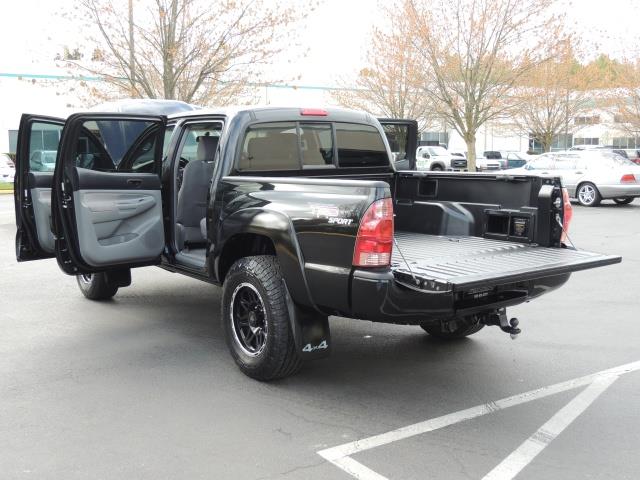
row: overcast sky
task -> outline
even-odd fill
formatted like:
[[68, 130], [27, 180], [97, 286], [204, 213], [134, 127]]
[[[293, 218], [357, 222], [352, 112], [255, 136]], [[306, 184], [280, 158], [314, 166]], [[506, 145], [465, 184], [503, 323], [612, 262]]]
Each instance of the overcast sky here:
[[[300, 40], [308, 50], [308, 54], [294, 63], [278, 62], [273, 68], [277, 78], [302, 76], [298, 83], [316, 85], [335, 85], [337, 78], [350, 76], [360, 68], [366, 49], [367, 35], [373, 25], [380, 20], [377, 0], [320, 0], [320, 6], [310, 16], [302, 27]], [[1, 2], [0, 44], [2, 48], [0, 58], [0, 72], [33, 73], [56, 73], [53, 58], [65, 44], [72, 45], [82, 41], [82, 33], [55, 14], [64, 5], [73, 5], [72, 0], [14, 0]], [[566, 11], [570, 26], [583, 33], [591, 43], [600, 45], [598, 50], [617, 56], [640, 50], [640, 0], [563, 0], [562, 10]], [[300, 5], [306, 5], [305, 1], [290, 0]]]

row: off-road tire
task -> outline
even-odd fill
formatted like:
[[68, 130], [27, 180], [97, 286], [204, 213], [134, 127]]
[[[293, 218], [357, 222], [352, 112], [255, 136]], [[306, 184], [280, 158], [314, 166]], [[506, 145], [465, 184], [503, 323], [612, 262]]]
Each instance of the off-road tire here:
[[[244, 257], [232, 265], [225, 278], [222, 292], [221, 319], [227, 345], [234, 360], [242, 372], [255, 380], [266, 381], [282, 378], [295, 374], [301, 368], [301, 360], [297, 351], [291, 327], [286, 300], [286, 294], [279, 263], [273, 255]], [[231, 313], [235, 293], [240, 288], [248, 288], [257, 293], [264, 308], [262, 321], [266, 326], [265, 340], [262, 349], [252, 354], [248, 353], [238, 335]]]
[[118, 291], [118, 287], [110, 283], [105, 272], [86, 275], [77, 275], [76, 277], [79, 288], [85, 297], [91, 300], [107, 300], [112, 298]]
[[460, 339], [476, 333], [482, 329], [484, 325], [479, 323], [470, 325], [463, 324], [452, 331], [444, 332], [439, 324], [429, 323], [424, 323], [420, 325], [423, 330], [429, 334], [429, 335], [442, 340], [451, 340]]
[[616, 204], [621, 205], [625, 205], [629, 204], [633, 202], [635, 198], [633, 197], [622, 197], [618, 198], [614, 198], [613, 200]]

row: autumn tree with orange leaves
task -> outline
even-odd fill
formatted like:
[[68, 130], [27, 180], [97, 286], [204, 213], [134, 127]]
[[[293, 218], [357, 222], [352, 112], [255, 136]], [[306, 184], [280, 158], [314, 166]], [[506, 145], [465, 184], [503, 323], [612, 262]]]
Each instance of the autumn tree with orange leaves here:
[[366, 66], [360, 70], [354, 83], [345, 83], [344, 87], [334, 92], [334, 97], [342, 106], [368, 111], [380, 116], [391, 118], [406, 118], [418, 120], [420, 130], [424, 128], [430, 117], [429, 99], [424, 94], [424, 79], [423, 66], [416, 50], [413, 45], [411, 23], [403, 11], [393, 4], [382, 7], [381, 18], [385, 19], [387, 25], [374, 27], [370, 35]]
[[411, 29], [424, 76], [425, 93], [431, 101], [438, 117], [446, 119], [464, 140], [467, 146], [468, 169], [475, 170], [476, 135], [480, 127], [490, 121], [513, 114], [517, 101], [514, 91], [525, 75], [546, 59], [547, 46], [561, 39], [559, 25], [561, 19], [550, 11], [554, 0], [403, 0], [400, 5], [404, 15], [411, 20]]
[[592, 94], [589, 90], [595, 81], [590, 70], [581, 65], [576, 58], [576, 39], [567, 39], [549, 52], [548, 59], [536, 66], [519, 82], [520, 86], [515, 93], [517, 107], [512, 119], [521, 130], [533, 136], [542, 146], [545, 152], [549, 151], [556, 136], [564, 134], [565, 138], [575, 130], [574, 118], [592, 106]]

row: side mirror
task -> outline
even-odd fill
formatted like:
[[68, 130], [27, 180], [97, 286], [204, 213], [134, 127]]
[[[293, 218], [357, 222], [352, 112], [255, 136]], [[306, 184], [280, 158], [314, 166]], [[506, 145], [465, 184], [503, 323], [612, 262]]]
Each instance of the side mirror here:
[[430, 155], [429, 154], [425, 152], [426, 153], [422, 153], [422, 158], [424, 158], [429, 159], [430, 157]]

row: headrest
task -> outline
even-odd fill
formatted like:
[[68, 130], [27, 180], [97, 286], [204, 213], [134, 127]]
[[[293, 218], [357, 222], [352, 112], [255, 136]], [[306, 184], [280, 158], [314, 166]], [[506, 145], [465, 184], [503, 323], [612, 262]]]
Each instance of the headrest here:
[[206, 161], [211, 162], [214, 160], [215, 154], [219, 139], [219, 137], [215, 136], [199, 136], [197, 139], [198, 143], [197, 150], [197, 160], [202, 161]]

